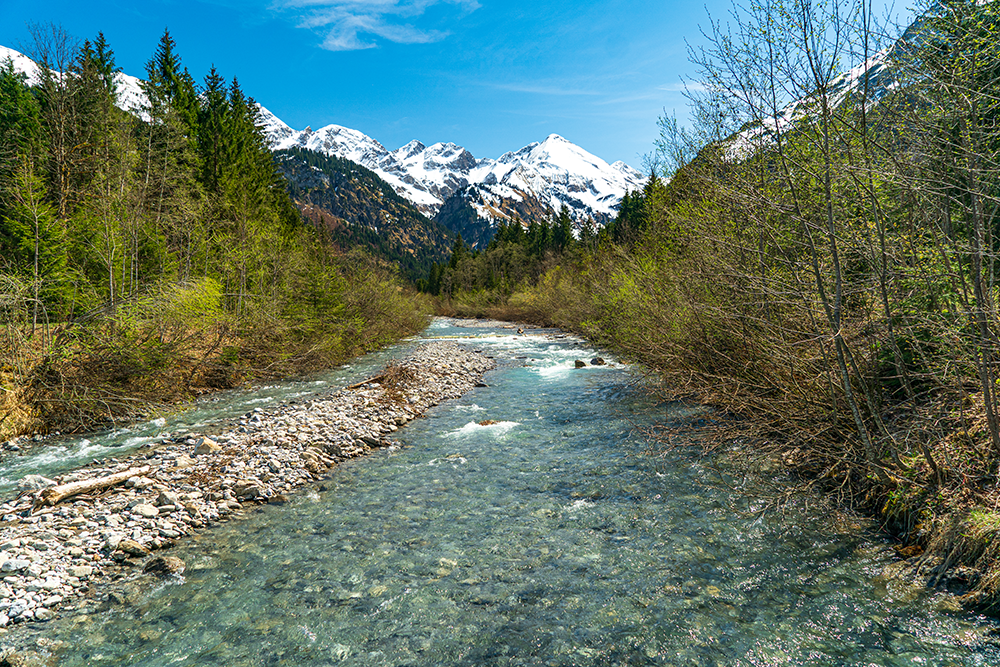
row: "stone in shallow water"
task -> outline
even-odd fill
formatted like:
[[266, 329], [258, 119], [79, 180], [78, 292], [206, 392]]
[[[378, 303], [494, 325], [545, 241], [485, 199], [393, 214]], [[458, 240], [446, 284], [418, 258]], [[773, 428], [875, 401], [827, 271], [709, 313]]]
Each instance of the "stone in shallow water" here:
[[145, 565], [143, 569], [144, 573], [154, 574], [160, 576], [179, 575], [183, 573], [186, 567], [184, 561], [179, 558], [170, 556], [163, 556], [154, 558]]
[[233, 490], [238, 499], [253, 499], [263, 495], [263, 489], [257, 484], [249, 482], [241, 482], [234, 485]]

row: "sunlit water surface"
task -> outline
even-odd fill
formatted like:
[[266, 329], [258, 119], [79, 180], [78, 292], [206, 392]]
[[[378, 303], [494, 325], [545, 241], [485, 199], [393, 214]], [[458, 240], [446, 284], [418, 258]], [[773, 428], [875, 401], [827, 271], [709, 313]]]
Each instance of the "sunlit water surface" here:
[[[439, 406], [397, 433], [401, 447], [340, 466], [324, 484], [299, 492], [288, 505], [265, 506], [189, 540], [171, 552], [189, 564], [183, 579], [160, 584], [143, 577], [125, 586], [124, 603], [88, 616], [70, 613], [44, 626], [17, 627], [10, 638], [56, 647], [60, 665], [240, 665], [1000, 665], [991, 621], [957, 611], [949, 596], [881, 578], [892, 552], [872, 534], [844, 534], [828, 515], [795, 508], [780, 514], [754, 512], [755, 501], [728, 487], [704, 462], [679, 453], [668, 458], [645, 456], [648, 445], [637, 427], [681, 415], [682, 407], [652, 403], [631, 371], [618, 363], [575, 370], [574, 361], [599, 354], [577, 339], [535, 335], [514, 337], [511, 330], [458, 328], [449, 320], [437, 320], [425, 337], [452, 337], [496, 357], [500, 367], [485, 378], [489, 386]], [[353, 372], [384, 363], [384, 356], [360, 362]], [[347, 374], [322, 381], [346, 383]]]

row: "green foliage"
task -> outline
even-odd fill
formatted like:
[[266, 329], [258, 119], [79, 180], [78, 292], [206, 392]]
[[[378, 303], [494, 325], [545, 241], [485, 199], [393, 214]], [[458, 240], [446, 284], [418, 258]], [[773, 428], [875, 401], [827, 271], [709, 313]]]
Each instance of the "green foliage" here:
[[426, 279], [417, 284], [420, 289], [433, 295], [466, 300], [475, 293], [478, 303], [495, 305], [504, 303], [515, 290], [532, 286], [549, 270], [564, 261], [576, 259], [597, 243], [592, 221], [585, 222], [579, 243], [574, 237], [572, 219], [568, 208], [564, 206], [556, 217], [551, 214], [530, 222], [526, 228], [518, 217], [498, 222], [489, 244], [482, 250], [471, 250], [459, 234], [447, 264], [433, 265]]
[[[653, 173], [642, 191], [627, 194], [614, 223], [529, 279], [521, 279], [499, 300], [484, 268], [500, 248], [522, 248], [522, 267], [531, 266], [546, 245], [544, 224], [534, 221], [522, 240], [506, 226], [497, 230], [496, 243], [476, 259], [466, 258], [434, 277], [456, 312], [523, 319], [578, 330], [661, 374], [668, 394], [692, 396], [737, 417], [731, 427], [749, 446], [732, 452], [737, 459], [783, 461], [813, 485], [830, 490], [844, 501], [880, 512], [910, 540], [919, 540], [947, 561], [985, 566], [984, 589], [1000, 593], [996, 513], [969, 507], [995, 507], [1000, 454], [1000, 324], [998, 267], [1000, 195], [1000, 127], [995, 89], [1000, 70], [997, 4], [957, 0], [933, 4], [878, 76], [899, 82], [876, 99], [863, 81], [847, 95], [837, 74], [844, 53], [875, 53], [874, 29], [863, 6], [849, 1], [824, 4], [782, 0], [737, 6], [728, 24], [712, 24], [705, 48], [692, 51], [705, 89], [692, 92], [695, 129], [680, 129], [672, 118], [661, 119], [660, 159], [668, 166], [669, 184]], [[794, 115], [785, 110], [786, 100], [797, 100]]]
[[12, 60], [8, 59], [0, 64], [0, 177], [0, 182], [8, 181], [15, 168], [19, 156], [38, 154], [42, 137], [41, 111], [37, 101], [26, 85], [24, 75], [15, 73]]
[[[394, 270], [363, 255], [344, 256], [325, 234], [305, 223], [294, 205], [261, 130], [258, 107], [233, 78], [229, 85], [213, 67], [201, 92], [183, 65], [170, 33], [166, 31], [147, 67], [148, 116], [138, 117], [116, 108], [115, 55], [102, 35], [69, 53], [64, 33], [55, 29], [40, 47], [51, 65], [63, 62], [67, 77], [44, 76], [41, 86], [30, 90], [7, 62], [0, 65], [0, 274], [13, 292], [0, 305], [9, 351], [27, 384], [24, 393], [38, 420], [68, 427], [93, 427], [95, 419], [131, 413], [148, 401], [181, 399], [197, 388], [231, 386], [246, 373], [279, 374], [329, 366], [423, 327], [427, 306], [401, 287]], [[23, 371], [33, 357], [34, 372]]]

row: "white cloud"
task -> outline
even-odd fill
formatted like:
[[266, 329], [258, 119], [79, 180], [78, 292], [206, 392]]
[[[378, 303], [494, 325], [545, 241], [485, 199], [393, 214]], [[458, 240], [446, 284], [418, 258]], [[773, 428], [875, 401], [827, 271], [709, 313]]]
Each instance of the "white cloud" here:
[[534, 94], [556, 96], [592, 96], [601, 94], [595, 91], [582, 88], [577, 88], [565, 87], [557, 85], [548, 85], [544, 83], [536, 84], [524, 84], [514, 83], [512, 84], [491, 84], [494, 88], [507, 91]]
[[449, 35], [448, 31], [414, 25], [414, 20], [424, 16], [428, 9], [435, 5], [454, 5], [464, 14], [479, 8], [478, 0], [274, 0], [273, 8], [291, 12], [299, 16], [299, 26], [326, 34], [321, 47], [334, 51], [358, 50], [378, 47], [380, 40], [404, 44], [427, 43], [439, 41]]
[[658, 90], [669, 92], [684, 92], [688, 91], [695, 92], [703, 92], [708, 90], [708, 88], [704, 83], [696, 81], [685, 81], [685, 82], [674, 84], [665, 84], [658, 87]]

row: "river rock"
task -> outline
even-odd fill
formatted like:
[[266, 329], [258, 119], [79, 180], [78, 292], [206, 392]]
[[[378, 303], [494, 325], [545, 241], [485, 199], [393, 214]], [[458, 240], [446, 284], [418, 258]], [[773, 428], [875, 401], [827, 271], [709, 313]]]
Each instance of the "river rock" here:
[[151, 559], [142, 569], [145, 573], [152, 574], [159, 576], [180, 575], [184, 572], [186, 566], [183, 560], [179, 558], [171, 556], [162, 556]]
[[93, 573], [94, 569], [92, 566], [82, 565], [68, 567], [68, 571], [70, 575], [79, 579], [89, 577]]
[[122, 539], [117, 546], [117, 550], [127, 555], [139, 557], [147, 555], [151, 552], [148, 549], [134, 540], [128, 539]]
[[598, 366], [605, 365], [606, 363], [604, 359], [600, 357], [596, 357], [592, 359], [590, 363], [594, 366]]
[[57, 482], [38, 474], [29, 474], [18, 481], [18, 489], [21, 491], [38, 491], [57, 484]]
[[219, 451], [223, 448], [213, 440], [207, 437], [203, 437], [198, 440], [194, 453], [197, 455], [213, 454]]
[[149, 504], [138, 504], [131, 509], [133, 513], [146, 518], [152, 518], [159, 515], [159, 511], [157, 507]]
[[17, 558], [4, 561], [0, 566], [0, 571], [5, 572], [13, 572], [27, 569], [32, 563], [28, 560]]
[[161, 491], [157, 499], [156, 504], [161, 510], [165, 506], [175, 506], [180, 505], [179, 494], [169, 491]]
[[240, 482], [233, 486], [233, 492], [239, 500], [255, 499], [263, 495], [263, 490], [260, 485], [252, 482]]
[[578, 368], [583, 368], [587, 366], [586, 362], [581, 360], [576, 360], [575, 363], [575, 367]]
[[5, 654], [0, 660], [0, 667], [30, 667], [30, 663], [27, 658], [16, 652], [10, 651]]

